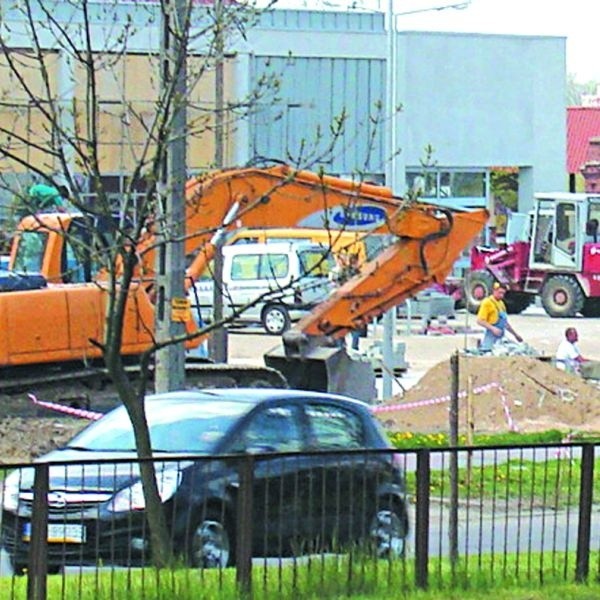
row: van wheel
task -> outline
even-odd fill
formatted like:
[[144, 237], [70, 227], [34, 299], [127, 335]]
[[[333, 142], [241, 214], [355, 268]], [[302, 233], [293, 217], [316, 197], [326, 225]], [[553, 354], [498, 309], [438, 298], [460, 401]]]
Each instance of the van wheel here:
[[291, 323], [288, 311], [283, 305], [271, 305], [264, 308], [261, 318], [262, 324], [266, 332], [272, 335], [281, 335], [289, 328]]

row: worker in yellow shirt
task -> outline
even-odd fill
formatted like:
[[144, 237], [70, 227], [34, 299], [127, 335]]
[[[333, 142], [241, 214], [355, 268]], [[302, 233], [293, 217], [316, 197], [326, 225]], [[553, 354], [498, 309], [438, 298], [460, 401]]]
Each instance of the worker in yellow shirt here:
[[518, 342], [522, 342], [522, 337], [516, 333], [508, 321], [507, 310], [503, 299], [508, 288], [502, 283], [496, 282], [493, 286], [491, 294], [482, 301], [477, 314], [477, 323], [485, 330], [483, 339], [480, 345], [480, 349], [484, 351], [490, 351], [496, 342], [503, 338], [506, 331], [510, 332]]

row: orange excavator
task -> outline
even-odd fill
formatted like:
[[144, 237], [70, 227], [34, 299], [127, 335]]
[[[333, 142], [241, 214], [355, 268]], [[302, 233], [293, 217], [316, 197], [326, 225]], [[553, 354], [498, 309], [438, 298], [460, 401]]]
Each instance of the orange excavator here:
[[[191, 259], [187, 272], [187, 285], [191, 287], [215, 253], [215, 236], [240, 228], [291, 227], [318, 227], [330, 231], [333, 240], [340, 231], [359, 231], [363, 236], [382, 235], [388, 246], [361, 268], [361, 273], [348, 281], [282, 337], [282, 346], [265, 355], [266, 367], [215, 364], [195, 365], [192, 385], [290, 385], [294, 387], [347, 393], [365, 399], [372, 394], [371, 384], [357, 388], [357, 382], [372, 378], [371, 364], [357, 364], [338, 343], [344, 336], [424, 288], [443, 281], [464, 248], [476, 237], [489, 217], [485, 210], [466, 211], [454, 210], [395, 197], [388, 188], [278, 166], [264, 169], [233, 169], [190, 180], [186, 188], [186, 223], [185, 252]], [[89, 246], [89, 217], [74, 213], [49, 213], [26, 217], [21, 223], [11, 251], [11, 270], [24, 282], [0, 295], [0, 320], [5, 335], [0, 336], [0, 368], [21, 367], [20, 380], [27, 381], [32, 365], [51, 364], [56, 382], [56, 365], [79, 366], [67, 373], [70, 380], [99, 372], [93, 362], [100, 358], [100, 349], [89, 340], [103, 340], [106, 295], [100, 274], [94, 269], [94, 257], [76, 250]], [[153, 343], [154, 317], [151, 288], [154, 282], [156, 240], [151, 233], [137, 246], [140, 259], [138, 277], [131, 290], [125, 317], [122, 354], [134, 357]], [[191, 334], [197, 325], [189, 318], [187, 328]], [[27, 287], [29, 279], [37, 289], [14, 289]], [[11, 376], [2, 378], [10, 388]], [[96, 235], [103, 227], [97, 223]]]

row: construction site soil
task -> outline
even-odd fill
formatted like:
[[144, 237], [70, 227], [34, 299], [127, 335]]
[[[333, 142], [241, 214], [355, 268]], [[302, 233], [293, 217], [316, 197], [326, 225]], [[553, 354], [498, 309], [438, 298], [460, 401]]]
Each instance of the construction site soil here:
[[[461, 355], [459, 359], [459, 390], [474, 389], [469, 401], [464, 393], [459, 399], [460, 430], [466, 431], [468, 424], [468, 414], [472, 414], [471, 421], [476, 432], [500, 432], [514, 430], [525, 432], [559, 429], [566, 433], [575, 431], [600, 432], [600, 389], [576, 376], [556, 369], [552, 364], [527, 356], [485, 357]], [[450, 360], [444, 360], [429, 370], [418, 383], [404, 394], [376, 407], [377, 415], [389, 430], [426, 433], [448, 431], [451, 384]], [[0, 463], [26, 462], [62, 444], [90, 422], [83, 419], [59, 416], [46, 409], [39, 409], [38, 416], [0, 417]]]
[[[459, 427], [464, 433], [470, 422], [476, 433], [512, 431], [530, 432], [557, 429], [567, 432], [581, 431], [600, 432], [600, 389], [577, 375], [561, 371], [550, 363], [527, 356], [515, 356], [489, 357], [460, 355], [459, 362]], [[389, 430], [425, 433], [448, 431], [451, 385], [452, 379], [450, 361], [446, 360], [431, 368], [417, 384], [401, 396], [393, 398], [387, 405], [380, 405], [378, 415]], [[469, 388], [473, 390], [471, 394], [465, 393]]]

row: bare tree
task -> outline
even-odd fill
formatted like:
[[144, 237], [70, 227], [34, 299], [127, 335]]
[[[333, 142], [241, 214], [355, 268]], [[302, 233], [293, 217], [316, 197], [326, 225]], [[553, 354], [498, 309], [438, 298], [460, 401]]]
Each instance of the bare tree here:
[[[213, 83], [216, 63], [234, 60], [222, 43], [242, 33], [256, 21], [259, 11], [250, 4], [218, 2], [215, 7], [188, 0], [177, 28], [170, 33], [178, 37], [180, 52], [170, 56], [172, 68], [186, 69], [186, 98], [174, 79], [161, 79], [161, 56], [157, 43], [147, 50], [147, 40], [158, 40], [159, 26], [171, 14], [169, 1], [120, 4], [117, 0], [92, 1], [16, 0], [0, 16], [0, 160], [0, 188], [14, 197], [17, 210], [44, 225], [38, 211], [50, 207], [67, 211], [53, 225], [78, 260], [63, 273], [63, 281], [87, 281], [100, 297], [105, 317], [102, 335], [90, 340], [103, 357], [109, 376], [131, 419], [139, 458], [150, 458], [153, 452], [143, 403], [155, 353], [167, 345], [180, 344], [222, 325], [224, 320], [198, 331], [190, 327], [167, 339], [157, 339], [152, 322], [141, 323], [150, 341], [139, 355], [139, 376], [131, 379], [122, 352], [126, 320], [155, 294], [155, 256], [162, 246], [182, 241], [185, 234], [163, 201], [161, 186], [168, 150], [173, 141], [185, 136], [191, 153], [208, 167], [214, 156], [215, 132], [227, 132], [264, 97], [277, 94], [277, 76], [263, 75], [248, 97], [215, 107]], [[152, 461], [141, 461], [141, 471], [154, 559], [159, 567], [172, 561], [172, 550]], [[323, 157], [305, 141], [292, 158], [296, 166], [311, 167]], [[345, 117], [342, 113], [328, 133], [325, 153], [330, 153], [343, 132]], [[79, 235], [73, 236], [67, 227], [70, 212], [80, 213]], [[188, 115], [185, 129], [174, 126], [174, 117], [183, 107]], [[68, 188], [68, 197], [52, 196], [52, 191]], [[324, 134], [317, 132], [315, 147], [320, 144]], [[109, 176], [113, 171], [127, 175], [117, 178]], [[38, 184], [37, 195], [32, 192], [32, 184]]]
[[[153, 354], [166, 345], [180, 344], [191, 335], [183, 329], [180, 336], [160, 341], [152, 333], [153, 323], [145, 323], [152, 341], [140, 356], [140, 376], [133, 380], [128, 374], [121, 350], [128, 311], [136, 310], [141, 286], [144, 294], [151, 294], [155, 272], [150, 259], [160, 246], [181, 240], [181, 223], [174, 223], [159, 193], [168, 150], [177, 136], [184, 136], [197, 156], [202, 145], [212, 147], [215, 116], [212, 86], [217, 42], [223, 31], [233, 38], [252, 24], [259, 13], [251, 4], [220, 4], [216, 21], [214, 7], [190, 1], [180, 3], [180, 21], [170, 32], [176, 37], [178, 52], [169, 56], [173, 70], [183, 70], [187, 65], [186, 98], [176, 80], [161, 78], [162, 57], [156, 44], [140, 53], [140, 41], [157, 39], [159, 27], [172, 17], [170, 2], [139, 2], [125, 6], [116, 1], [21, 0], [4, 7], [0, 30], [0, 54], [3, 120], [0, 124], [0, 160], [3, 168], [1, 187], [13, 196], [21, 215], [57, 205], [82, 213], [85, 235], [68, 239], [75, 255], [86, 256], [96, 272], [84, 275], [101, 295], [106, 314], [103, 336], [90, 341], [100, 349], [108, 372], [132, 422], [139, 458], [152, 457], [151, 445], [143, 403]], [[152, 461], [142, 461], [141, 470], [154, 555], [157, 565], [169, 563], [172, 554]], [[273, 83], [263, 80], [263, 89], [254, 89], [253, 96], [228, 105], [230, 123], [250, 106]], [[174, 118], [183, 107], [190, 115], [184, 130], [174, 127]], [[47, 193], [68, 187], [68, 199], [50, 198]], [[128, 174], [116, 183], [107, 174], [115, 171]], [[226, 121], [220, 110], [220, 127]], [[29, 193], [37, 182], [37, 194]]]

